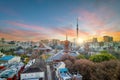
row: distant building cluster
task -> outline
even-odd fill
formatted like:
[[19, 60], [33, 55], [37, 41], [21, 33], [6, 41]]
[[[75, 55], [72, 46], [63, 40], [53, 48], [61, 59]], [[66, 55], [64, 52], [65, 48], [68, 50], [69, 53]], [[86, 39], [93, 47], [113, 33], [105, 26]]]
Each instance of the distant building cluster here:
[[109, 36], [104, 36], [103, 39], [104, 37], [104, 42], [112, 42], [113, 41], [113, 37]]
[[[116, 52], [120, 52], [120, 44], [119, 40], [118, 42], [113, 41], [113, 37], [109, 36], [103, 36], [103, 41], [99, 42], [97, 38], [94, 37], [91, 41], [85, 42], [83, 44], [79, 45], [75, 42], [70, 42], [67, 37], [67, 34], [66, 36], [66, 40], [62, 41], [55, 39], [47, 40], [49, 39], [42, 40], [38, 42], [26, 41], [27, 42], [13, 41], [6, 41], [1, 40], [0, 43], [0, 51], [4, 53], [0, 53], [0, 76], [2, 79], [17, 80], [18, 78], [22, 80], [29, 80], [33, 79], [40, 80], [47, 80], [46, 77], [48, 78], [50, 72], [49, 69], [50, 67], [44, 63], [49, 63], [53, 62], [53, 65], [55, 64], [54, 63], [58, 63], [58, 66], [54, 66], [54, 68], [56, 68], [56, 77], [57, 75], [58, 79], [62, 79], [67, 80], [73, 78], [73, 77], [77, 80], [77, 78], [81, 78], [79, 79], [82, 80], [82, 78], [79, 74], [78, 77], [70, 75], [68, 69], [63, 66], [65, 66], [64, 64], [60, 66], [61, 63], [59, 63], [64, 55], [68, 55], [71, 56], [76, 57], [82, 53], [86, 53], [91, 55], [99, 53], [101, 51], [106, 50], [110, 52], [114, 51]], [[24, 62], [21, 56], [27, 55], [28, 58], [29, 56], [29, 59], [25, 66]], [[5, 52], [11, 52], [15, 54], [18, 54], [19, 56], [8, 55], [4, 55], [7, 53]], [[46, 55], [50, 55], [51, 56], [47, 58]], [[42, 56], [45, 57], [41, 60], [40, 60]], [[41, 61], [44, 60], [46, 61]], [[16, 64], [13, 64], [14, 63]], [[13, 69], [14, 68], [16, 69]], [[7, 73], [9, 74], [6, 74]], [[64, 77], [65, 76], [67, 77]]]
[[98, 42], [97, 38], [93, 38], [93, 41], [91, 42]]

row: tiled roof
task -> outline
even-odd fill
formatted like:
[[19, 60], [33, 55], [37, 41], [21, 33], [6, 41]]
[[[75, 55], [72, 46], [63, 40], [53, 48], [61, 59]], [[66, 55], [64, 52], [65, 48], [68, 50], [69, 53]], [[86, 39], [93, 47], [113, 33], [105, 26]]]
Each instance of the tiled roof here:
[[38, 72], [44, 72], [46, 70], [46, 66], [44, 61], [39, 59], [36, 59], [34, 64], [33, 64], [29, 67], [24, 70], [23, 73], [27, 73]]
[[40, 68], [36, 67], [31, 67], [27, 69], [22, 73], [27, 73], [38, 72], [42, 72], [42, 70]]

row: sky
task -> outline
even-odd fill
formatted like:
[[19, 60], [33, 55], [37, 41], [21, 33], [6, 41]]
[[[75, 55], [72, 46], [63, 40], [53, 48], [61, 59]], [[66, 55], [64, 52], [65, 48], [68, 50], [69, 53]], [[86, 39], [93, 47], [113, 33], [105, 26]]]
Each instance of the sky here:
[[76, 36], [76, 29], [77, 19], [78, 17], [79, 31], [79, 38], [83, 40], [87, 40], [94, 37], [98, 37], [98, 39], [101, 39], [104, 35], [113, 36], [115, 40], [120, 40], [120, 14], [120, 0], [0, 0], [0, 38], [5, 38], [6, 40], [10, 40], [29, 41], [37, 41], [45, 39], [58, 39], [63, 40], [67, 39], [65, 37], [67, 33], [69, 41], [70, 40], [72, 40], [77, 37]]

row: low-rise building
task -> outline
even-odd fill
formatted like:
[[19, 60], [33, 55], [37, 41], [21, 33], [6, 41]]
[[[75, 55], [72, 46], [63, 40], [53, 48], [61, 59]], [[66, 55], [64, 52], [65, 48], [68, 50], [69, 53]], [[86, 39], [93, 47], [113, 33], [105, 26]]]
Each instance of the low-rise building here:
[[0, 44], [0, 50], [3, 51], [1, 50], [8, 51], [12, 49], [16, 49], [17, 47], [15, 45], [11, 44]]
[[45, 75], [46, 73], [46, 66], [43, 61], [42, 63], [42, 60], [35, 60], [35, 63], [33, 64], [29, 67], [25, 68], [25, 69], [21, 74], [21, 80], [47, 80]]
[[21, 80], [32, 80], [30, 79], [35, 80], [45, 80], [45, 75], [44, 70], [43, 72], [40, 68], [36, 67], [31, 67], [29, 68], [22, 73], [21, 76]]
[[10, 63], [19, 62], [20, 62], [21, 58], [18, 56], [6, 55], [8, 56], [4, 56], [0, 58], [0, 62], [2, 63], [6, 63], [6, 62], [10, 64]]
[[20, 78], [20, 73], [23, 71], [24, 67], [24, 63], [21, 62], [15, 63], [0, 65], [3, 67], [5, 67], [4, 71], [3, 68], [0, 73], [0, 78], [3, 80], [19, 80]]

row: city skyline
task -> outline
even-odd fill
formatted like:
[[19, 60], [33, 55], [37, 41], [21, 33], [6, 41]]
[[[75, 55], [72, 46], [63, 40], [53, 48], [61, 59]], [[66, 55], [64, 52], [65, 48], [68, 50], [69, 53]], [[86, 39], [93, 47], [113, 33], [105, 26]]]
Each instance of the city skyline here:
[[76, 1], [70, 0], [27, 0], [23, 1], [13, 0], [1, 0], [0, 3], [0, 38], [2, 38], [2, 37], [8, 40], [18, 40], [22, 41], [27, 40], [31, 40], [35, 41], [45, 39], [51, 39], [55, 38], [56, 39], [65, 40], [65, 36], [67, 32], [68, 38], [68, 39], [73, 40], [73, 38], [76, 38], [76, 29], [77, 19], [78, 17], [79, 31], [79, 38], [82, 40], [80, 41], [85, 40], [94, 37], [98, 37], [99, 40], [101, 40], [101, 37], [108, 35], [109, 36], [113, 36], [115, 40], [116, 39], [119, 38], [120, 33], [120, 29], [119, 25], [120, 21], [120, 11], [119, 7], [120, 1], [118, 0], [92, 0], [74, 0]]

